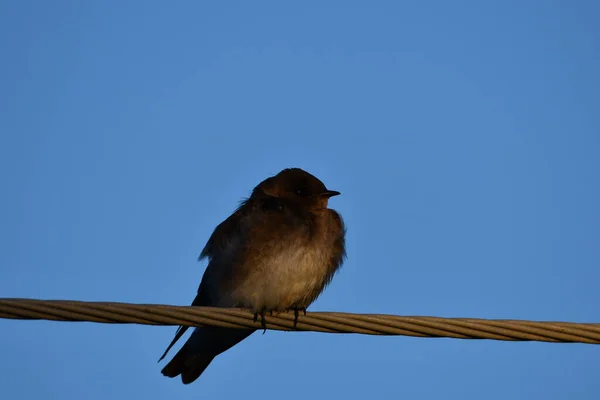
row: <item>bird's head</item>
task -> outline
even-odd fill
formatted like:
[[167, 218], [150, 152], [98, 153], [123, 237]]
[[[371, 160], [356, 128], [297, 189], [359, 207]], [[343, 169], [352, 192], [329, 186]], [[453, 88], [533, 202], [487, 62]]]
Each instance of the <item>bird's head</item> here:
[[328, 190], [324, 184], [319, 179], [307, 172], [299, 168], [288, 168], [283, 170], [276, 175], [266, 179], [253, 189], [252, 197], [257, 197], [265, 195], [277, 198], [285, 202], [294, 204], [311, 209], [320, 209], [327, 208], [329, 198], [340, 194], [340, 192], [332, 190]]

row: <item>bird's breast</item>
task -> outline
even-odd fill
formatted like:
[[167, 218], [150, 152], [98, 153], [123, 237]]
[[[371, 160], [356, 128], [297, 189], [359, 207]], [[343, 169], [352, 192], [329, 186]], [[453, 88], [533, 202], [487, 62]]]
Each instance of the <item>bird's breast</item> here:
[[234, 295], [236, 303], [243, 307], [251, 308], [255, 311], [284, 311], [293, 308], [303, 308], [308, 306], [324, 288], [327, 274], [329, 255], [329, 250], [326, 243], [315, 243], [311, 245], [297, 245], [281, 243], [269, 255], [262, 258], [255, 269], [235, 291]]

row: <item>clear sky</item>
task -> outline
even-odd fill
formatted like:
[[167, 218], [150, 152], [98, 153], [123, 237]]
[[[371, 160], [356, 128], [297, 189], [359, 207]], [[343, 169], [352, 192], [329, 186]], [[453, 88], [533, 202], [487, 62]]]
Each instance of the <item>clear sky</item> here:
[[[329, 202], [347, 221], [348, 260], [312, 310], [440, 316], [600, 322], [600, 29], [598, 23], [600, 3], [593, 1], [400, 1], [359, 2], [29, 1], [8, 0], [0, 3], [0, 244], [0, 296], [188, 305], [193, 298], [206, 263], [195, 260], [211, 232], [261, 180], [290, 165], [304, 168], [343, 194]], [[157, 360], [173, 336], [175, 327], [0, 320], [0, 397], [8, 399], [167, 399], [306, 398], [533, 399], [597, 399], [600, 388], [600, 346], [276, 332], [257, 334], [216, 359], [202, 377], [189, 387], [161, 375]]]

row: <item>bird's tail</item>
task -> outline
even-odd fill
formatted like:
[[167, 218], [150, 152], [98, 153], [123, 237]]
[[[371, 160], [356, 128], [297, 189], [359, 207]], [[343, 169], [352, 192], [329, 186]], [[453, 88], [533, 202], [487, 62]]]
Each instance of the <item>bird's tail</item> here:
[[163, 375], [172, 378], [181, 375], [181, 379], [184, 384], [188, 384], [196, 380], [214, 359], [214, 356], [206, 354], [188, 355], [187, 352], [183, 352], [180, 350], [176, 355], [161, 371]]
[[196, 328], [188, 340], [168, 364], [161, 371], [163, 375], [172, 378], [181, 375], [181, 379], [184, 384], [189, 384], [196, 380], [204, 371], [216, 356], [227, 350], [246, 338], [256, 330], [234, 329], [211, 327], [204, 327], [202, 328]]

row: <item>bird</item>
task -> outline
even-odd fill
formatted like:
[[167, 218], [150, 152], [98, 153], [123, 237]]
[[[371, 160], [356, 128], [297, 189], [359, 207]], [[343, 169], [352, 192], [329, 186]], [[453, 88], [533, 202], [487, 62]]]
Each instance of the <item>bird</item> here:
[[[322, 181], [300, 168], [287, 168], [257, 184], [248, 198], [242, 200], [236, 210], [215, 228], [198, 257], [199, 260], [209, 259], [192, 306], [203, 306], [247, 309], [253, 312], [256, 319], [260, 314], [264, 328], [265, 313], [294, 312], [297, 321], [299, 311], [306, 311], [328, 285], [346, 258], [345, 238], [346, 226], [340, 214], [327, 206], [329, 199], [341, 193], [328, 189]], [[257, 330], [214, 327], [196, 327], [186, 342], [160, 372], [168, 378], [180, 377], [183, 384], [187, 385], [198, 379], [215, 357], [241, 342]], [[159, 363], [188, 328], [181, 325], [161, 358]]]

